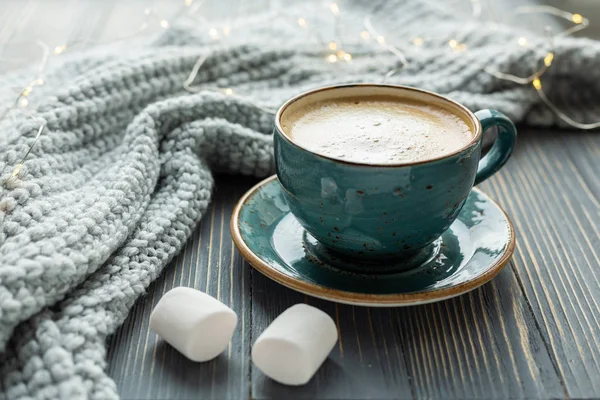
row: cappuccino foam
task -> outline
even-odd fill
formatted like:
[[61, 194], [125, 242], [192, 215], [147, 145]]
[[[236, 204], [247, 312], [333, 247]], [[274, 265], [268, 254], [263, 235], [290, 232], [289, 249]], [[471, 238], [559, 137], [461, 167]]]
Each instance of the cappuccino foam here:
[[294, 142], [311, 151], [322, 155], [348, 161], [382, 164], [389, 164], [424, 161], [452, 153], [466, 146], [473, 138], [473, 131], [464, 120], [455, 114], [441, 107], [390, 96], [356, 96], [320, 101], [284, 112], [281, 123], [284, 131]]

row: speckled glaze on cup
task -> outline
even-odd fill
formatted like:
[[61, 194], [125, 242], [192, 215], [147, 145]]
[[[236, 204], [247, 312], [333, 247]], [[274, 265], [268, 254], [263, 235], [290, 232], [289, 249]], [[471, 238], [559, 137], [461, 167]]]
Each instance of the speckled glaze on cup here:
[[[377, 263], [385, 259], [410, 259], [433, 251], [430, 246], [454, 222], [473, 186], [494, 174], [508, 159], [515, 145], [517, 132], [512, 122], [505, 115], [493, 110], [484, 110], [473, 113], [460, 104], [433, 93], [408, 87], [371, 84], [357, 84], [326, 87], [304, 93], [286, 102], [276, 114], [274, 137], [276, 172], [291, 211], [306, 231], [330, 252], [337, 256]], [[282, 129], [281, 120], [286, 110], [323, 100], [338, 97], [372, 95], [392, 95], [444, 108], [462, 118], [472, 129], [473, 139], [458, 151], [433, 159], [408, 163], [386, 164], [352, 162], [316, 154], [296, 143]], [[481, 159], [481, 147], [483, 132], [494, 126], [498, 127], [498, 137], [488, 154]]]

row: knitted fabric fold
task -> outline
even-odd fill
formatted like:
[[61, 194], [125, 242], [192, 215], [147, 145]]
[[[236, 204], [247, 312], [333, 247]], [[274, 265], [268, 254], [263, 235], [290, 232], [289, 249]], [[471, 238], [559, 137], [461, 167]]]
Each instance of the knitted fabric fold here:
[[[210, 203], [214, 171], [263, 177], [273, 173], [271, 132], [274, 118], [264, 107], [275, 108], [288, 98], [307, 89], [340, 82], [380, 82], [391, 69], [399, 69], [386, 82], [420, 87], [447, 95], [473, 109], [497, 108], [518, 122], [552, 126], [561, 122], [543, 106], [532, 85], [517, 85], [492, 77], [483, 67], [523, 76], [529, 75], [546, 53], [546, 39], [528, 34], [537, 51], [515, 45], [521, 33], [512, 28], [461, 20], [432, 0], [380, 1], [345, 3], [340, 16], [341, 29], [352, 54], [352, 62], [326, 63], [323, 46], [294, 23], [298, 15], [310, 15], [322, 38], [331, 36], [331, 15], [301, 4], [246, 18], [227, 42], [217, 46], [206, 34], [206, 29], [184, 20], [158, 37], [101, 47], [55, 59], [46, 73], [46, 83], [32, 94], [33, 119], [14, 112], [0, 124], [0, 399], [25, 398], [118, 398], [117, 388], [106, 372], [106, 339], [123, 321], [135, 301], [181, 249]], [[554, 63], [542, 80], [551, 100], [574, 118], [586, 122], [600, 115], [596, 99], [600, 89], [600, 45], [593, 40], [557, 38]], [[366, 15], [381, 34], [405, 54], [408, 64], [403, 67], [399, 58], [375, 42], [359, 39]], [[207, 56], [193, 84], [200, 90], [194, 95], [183, 90], [183, 83], [199, 56]], [[11, 174], [33, 141], [41, 120], [46, 127], [18, 175]], [[28, 82], [26, 70], [0, 77], [2, 83]], [[468, 50], [456, 53], [448, 45], [449, 38], [459, 38]], [[216, 87], [233, 89], [235, 97], [213, 91]], [[422, 46], [411, 45], [414, 37], [425, 38]], [[11, 105], [7, 96], [2, 109]]]

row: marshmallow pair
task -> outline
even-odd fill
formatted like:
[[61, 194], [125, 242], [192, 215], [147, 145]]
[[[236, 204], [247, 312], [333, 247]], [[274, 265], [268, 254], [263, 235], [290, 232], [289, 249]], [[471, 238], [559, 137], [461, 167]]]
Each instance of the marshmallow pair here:
[[[302, 385], [308, 382], [324, 361], [333, 348], [338, 338], [336, 325], [329, 315], [318, 309], [305, 304], [297, 304], [289, 308], [275, 319], [257, 339], [252, 349], [252, 358], [256, 366], [268, 376], [278, 382], [289, 385]], [[233, 335], [237, 320], [237, 314], [224, 304], [207, 294], [191, 288], [177, 287], [166, 293], [157, 304], [150, 317], [150, 327], [166, 341], [188, 358], [194, 361], [207, 361], [215, 357], [225, 350]]]

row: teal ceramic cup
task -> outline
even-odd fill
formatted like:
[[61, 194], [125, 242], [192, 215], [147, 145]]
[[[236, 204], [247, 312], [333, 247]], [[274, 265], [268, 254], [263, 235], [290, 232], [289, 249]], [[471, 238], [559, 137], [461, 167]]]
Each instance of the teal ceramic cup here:
[[[336, 257], [378, 263], [384, 260], [404, 260], [433, 253], [434, 242], [455, 220], [473, 186], [490, 177], [506, 163], [514, 148], [517, 134], [516, 128], [506, 116], [495, 110], [469, 111], [466, 107], [434, 93], [408, 87], [370, 84], [356, 84], [327, 87], [304, 93], [286, 102], [276, 114], [274, 137], [276, 172], [289, 208], [305, 230], [316, 239], [323, 251]], [[282, 128], [282, 117], [314, 102], [348, 96], [398, 96], [399, 97], [442, 108], [463, 119], [473, 131], [472, 140], [459, 150], [441, 157], [415, 162], [392, 164], [361, 163], [332, 158], [311, 152], [294, 141]], [[498, 134], [489, 152], [481, 158], [482, 137], [490, 127], [497, 127]]]

